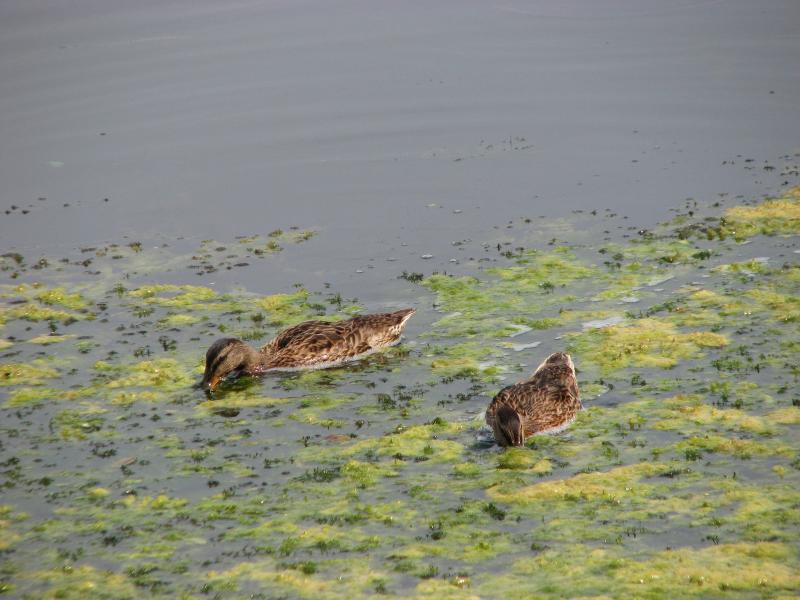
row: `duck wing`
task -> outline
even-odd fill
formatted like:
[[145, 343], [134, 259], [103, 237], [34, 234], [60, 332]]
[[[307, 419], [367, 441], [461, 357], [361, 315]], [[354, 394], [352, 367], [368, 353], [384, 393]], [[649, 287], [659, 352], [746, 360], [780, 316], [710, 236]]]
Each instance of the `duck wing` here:
[[369, 350], [368, 346], [354, 336], [348, 321], [336, 322], [309, 321], [290, 328], [280, 333], [261, 350], [268, 356], [268, 368], [294, 368], [318, 363], [320, 364], [339, 361]]
[[331, 323], [320, 321], [307, 321], [286, 329], [280, 332], [269, 342], [261, 348], [262, 352], [274, 353], [301, 340], [318, 331], [324, 331]]
[[317, 364], [335, 363], [347, 360], [374, 349], [393, 343], [399, 339], [405, 321], [415, 312], [412, 308], [392, 313], [358, 316], [348, 320], [335, 322], [311, 321], [299, 324], [280, 333], [261, 350], [269, 356], [268, 364], [270, 368], [291, 368]]

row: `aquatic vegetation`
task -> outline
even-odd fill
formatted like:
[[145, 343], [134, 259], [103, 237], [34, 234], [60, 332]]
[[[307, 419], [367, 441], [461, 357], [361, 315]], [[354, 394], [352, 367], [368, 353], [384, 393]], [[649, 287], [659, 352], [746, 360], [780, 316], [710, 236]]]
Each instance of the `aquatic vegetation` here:
[[49, 379], [55, 378], [59, 376], [59, 371], [51, 366], [49, 366], [49, 361], [41, 359], [36, 359], [27, 364], [19, 363], [12, 363], [0, 364], [0, 386], [25, 385], [38, 385]]
[[639, 582], [652, 594], [663, 593], [688, 583], [697, 590], [695, 595], [701, 595], [707, 591], [784, 590], [788, 591], [800, 584], [800, 577], [786, 562], [796, 558], [796, 551], [786, 545], [767, 543], [752, 544], [723, 544], [698, 550], [689, 549], [669, 550], [660, 553], [643, 563], [632, 561], [627, 562], [615, 572], [616, 578], [629, 584]]
[[90, 600], [110, 598], [135, 598], [141, 593], [135, 584], [128, 576], [86, 565], [77, 566], [65, 565], [61, 568], [33, 571], [26, 575], [29, 585], [33, 584], [36, 588], [47, 591], [40, 598], [73, 600], [84, 599]]
[[671, 323], [652, 318], [647, 318], [624, 324], [595, 329], [572, 335], [570, 339], [569, 347], [580, 359], [597, 366], [602, 373], [607, 374], [630, 366], [668, 368], [674, 367], [679, 361], [700, 356], [703, 348], [719, 348], [729, 344], [725, 335], [711, 332], [695, 332], [683, 333], [677, 330]]
[[0, 325], [9, 321], [20, 319], [32, 322], [50, 321], [64, 323], [68, 323], [82, 319], [92, 319], [94, 315], [87, 310], [90, 306], [90, 302], [80, 293], [68, 293], [63, 287], [49, 288], [39, 283], [34, 284], [0, 285], [0, 298], [6, 298], [12, 300], [11, 305], [0, 306]]
[[797, 294], [791, 295], [782, 293], [770, 288], [749, 289], [746, 296], [753, 300], [770, 311], [773, 318], [781, 322], [795, 322], [800, 320], [800, 298]]
[[657, 239], [646, 235], [643, 239], [635, 240], [628, 244], [608, 244], [604, 246], [606, 253], [620, 261], [629, 261], [633, 263], [627, 267], [629, 271], [636, 272], [642, 269], [642, 263], [646, 261], [654, 261], [663, 265], [672, 265], [698, 262], [704, 258], [696, 256], [698, 250], [690, 241], [682, 239], [661, 238]]
[[55, 321], [64, 323], [88, 317], [79, 313], [71, 312], [38, 305], [31, 303], [25, 303], [8, 308], [4, 307], [0, 309], [0, 324], [15, 319], [21, 319], [32, 322]]
[[[550, 253], [546, 253], [536, 250], [526, 250], [514, 260], [518, 266], [503, 268], [489, 268], [486, 272], [498, 275], [502, 280], [514, 282], [524, 285], [534, 283], [541, 289], [546, 291], [557, 286], [563, 287], [578, 279], [589, 277], [595, 274], [596, 270], [579, 262], [569, 248], [562, 246]], [[542, 285], [547, 281], [551, 286]]]
[[[691, 598], [730, 593], [770, 594], [789, 593], [796, 584], [797, 576], [786, 564], [796, 561], [796, 550], [785, 544], [762, 543], [758, 544], [722, 544], [700, 549], [688, 548], [665, 550], [643, 560], [626, 558], [615, 548], [588, 548], [573, 544], [555, 549], [549, 549], [534, 557], [516, 561], [502, 589], [508, 590], [508, 597], [524, 597], [528, 595], [555, 597], [565, 594], [577, 594], [581, 596], [598, 595], [655, 598], [666, 594], [681, 598]], [[481, 586], [478, 592], [491, 593], [492, 581]]]
[[42, 387], [23, 387], [12, 390], [9, 394], [6, 406], [11, 407], [23, 406], [29, 404], [35, 404], [50, 399], [56, 399], [62, 396], [64, 392], [58, 389]]
[[494, 363], [491, 359], [497, 357], [500, 353], [490, 347], [482, 346], [476, 343], [465, 343], [446, 346], [434, 346], [430, 348], [430, 353], [426, 353], [426, 357], [431, 356], [430, 367], [433, 374], [441, 377], [450, 378], [458, 377], [465, 378], [481, 378], [488, 381], [492, 381], [494, 376], [502, 372], [503, 368]]
[[343, 451], [344, 456], [351, 456], [365, 453], [380, 456], [391, 456], [404, 461], [406, 456], [412, 459], [422, 457], [427, 462], [451, 462], [458, 459], [463, 450], [463, 444], [453, 440], [439, 439], [443, 433], [456, 433], [463, 430], [464, 426], [460, 424], [435, 424], [413, 426], [381, 437], [364, 440], [355, 443]]
[[46, 305], [51, 305], [62, 306], [69, 309], [76, 310], [87, 308], [89, 305], [88, 301], [79, 293], [68, 293], [62, 288], [55, 288], [40, 292], [35, 296], [37, 300]]
[[292, 294], [276, 294], [264, 297], [256, 301], [256, 305], [265, 311], [267, 320], [269, 324], [282, 327], [296, 324], [306, 320], [310, 320], [324, 316], [324, 308], [309, 302], [309, 293], [303, 288]]
[[[153, 304], [164, 307], [196, 310], [208, 307], [209, 302], [217, 299], [218, 295], [214, 290], [202, 286], [184, 285], [159, 284], [142, 286], [127, 292], [130, 297], [138, 299], [145, 304]], [[210, 308], [219, 308], [219, 304]]]
[[601, 497], [621, 499], [627, 497], [634, 499], [646, 493], [650, 485], [644, 483], [643, 479], [659, 475], [667, 471], [671, 466], [666, 463], [639, 463], [639, 464], [620, 467], [607, 472], [596, 472], [580, 474], [568, 479], [545, 481], [510, 492], [505, 492], [500, 489], [493, 489], [488, 491], [491, 498], [497, 501], [522, 504], [529, 504], [546, 501], [573, 501]]
[[725, 233], [738, 239], [743, 239], [759, 234], [771, 235], [780, 234], [800, 234], [800, 188], [796, 187], [785, 192], [781, 197], [767, 200], [755, 206], [738, 206], [730, 208], [725, 213], [722, 227]]
[[31, 344], [48, 345], [63, 342], [71, 339], [75, 337], [74, 335], [40, 335], [26, 341]]
[[678, 449], [686, 452], [699, 452], [701, 456], [706, 453], [718, 452], [732, 455], [739, 458], [748, 459], [755, 455], [767, 455], [782, 454], [787, 456], [791, 455], [791, 447], [784, 445], [780, 445], [770, 441], [762, 442], [746, 439], [738, 439], [709, 433], [705, 435], [691, 437], [677, 445]]
[[54, 416], [51, 423], [53, 430], [57, 432], [61, 439], [66, 440], [84, 440], [91, 434], [100, 430], [104, 427], [105, 420], [102, 416], [106, 411], [99, 408], [92, 408], [88, 410], [82, 410], [68, 409], [60, 412]]
[[658, 405], [652, 407], [652, 417], [654, 421], [654, 428], [664, 430], [687, 430], [689, 424], [705, 426], [711, 424], [717, 425], [726, 429], [751, 432], [766, 436], [770, 435], [775, 431], [768, 417], [761, 417], [749, 414], [744, 411], [735, 409], [720, 409], [703, 403], [703, 398], [697, 394], [692, 396], [679, 396], [661, 401]]
[[195, 382], [195, 378], [186, 371], [188, 370], [174, 359], [159, 359], [148, 361], [143, 361], [127, 365], [113, 365], [99, 360], [93, 367], [97, 375], [95, 383], [107, 389], [112, 389], [128, 387], [155, 387], [165, 389], [183, 389]]
[[[414, 298], [419, 312], [411, 341], [342, 368], [230, 380], [211, 398], [197, 389], [208, 343], [224, 335], [267, 340], [279, 329], [307, 319], [340, 319], [363, 310], [332, 288], [316, 294], [290, 260], [293, 246], [311, 238], [314, 232], [284, 228], [262, 235], [164, 248], [137, 241], [85, 249], [65, 259], [0, 256], [1, 296], [0, 434], [0, 548], [6, 560], [0, 571], [0, 592], [32, 598], [257, 597], [351, 598], [377, 594], [437, 598], [790, 596], [797, 587], [800, 459], [795, 438], [800, 425], [798, 297], [800, 271], [787, 256], [796, 239], [794, 217], [780, 212], [797, 201], [795, 189], [775, 201], [734, 209], [704, 208], [628, 237], [607, 232], [631, 228], [627, 221], [584, 217], [550, 223], [521, 220], [479, 242], [457, 242], [479, 260], [462, 260], [452, 275], [393, 271], [367, 298]], [[532, 436], [523, 448], [497, 449], [485, 435], [482, 412], [499, 388], [525, 376], [550, 352], [567, 349], [574, 355], [584, 406], [567, 432], [556, 436]], [[238, 276], [223, 276], [260, 259], [288, 282], [264, 297], [234, 287]], [[742, 234], [767, 236], [748, 244], [735, 243]]]

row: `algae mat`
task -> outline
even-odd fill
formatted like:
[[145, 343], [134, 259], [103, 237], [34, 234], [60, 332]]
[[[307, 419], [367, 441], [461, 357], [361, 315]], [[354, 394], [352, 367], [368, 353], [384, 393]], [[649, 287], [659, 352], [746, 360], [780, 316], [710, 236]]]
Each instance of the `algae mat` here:
[[[311, 318], [334, 319], [383, 308], [344, 298], [334, 290], [284, 289], [269, 297], [187, 283], [187, 274], [243, 267], [248, 261], [290, 259], [295, 244], [314, 244], [314, 231], [283, 231], [185, 249], [147, 248], [137, 242], [82, 249], [62, 258], [6, 254], [0, 260], [0, 399], [2, 405], [0, 537], [0, 593], [27, 598], [351, 598], [372, 594], [440, 598], [619, 597], [790, 597], [800, 588], [800, 399], [797, 354], [800, 344], [800, 189], [777, 198], [730, 208], [688, 202], [671, 221], [649, 230], [630, 229], [619, 216], [579, 214], [555, 223], [522, 218], [476, 242], [458, 242], [469, 256], [447, 273], [400, 273], [389, 291], [418, 297], [418, 310], [404, 344], [344, 368], [231, 382], [210, 400], [195, 388], [207, 344], [223, 334], [264, 341], [282, 327]], [[501, 450], [481, 442], [481, 411], [499, 388], [523, 376], [549, 352], [565, 348], [574, 354], [586, 407], [567, 434], [529, 439], [526, 448]]]

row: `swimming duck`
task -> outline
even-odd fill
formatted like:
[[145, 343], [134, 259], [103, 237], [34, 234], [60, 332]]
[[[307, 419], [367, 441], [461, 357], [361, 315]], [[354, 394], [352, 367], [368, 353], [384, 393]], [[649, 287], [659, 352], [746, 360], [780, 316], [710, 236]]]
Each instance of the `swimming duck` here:
[[519, 383], [502, 389], [493, 399], [486, 410], [485, 421], [493, 430], [496, 441], [502, 446], [523, 446], [525, 438], [538, 433], [557, 433], [568, 426], [582, 407], [574, 366], [569, 354], [557, 351], [542, 362], [530, 378]]
[[259, 350], [254, 348], [235, 338], [222, 338], [213, 343], [206, 353], [206, 362], [201, 387], [213, 392], [223, 378], [242, 374], [257, 375], [268, 371], [328, 368], [360, 358], [381, 348], [398, 343], [405, 323], [416, 311], [412, 307], [390, 313], [366, 315], [336, 322], [307, 321], [284, 330]]

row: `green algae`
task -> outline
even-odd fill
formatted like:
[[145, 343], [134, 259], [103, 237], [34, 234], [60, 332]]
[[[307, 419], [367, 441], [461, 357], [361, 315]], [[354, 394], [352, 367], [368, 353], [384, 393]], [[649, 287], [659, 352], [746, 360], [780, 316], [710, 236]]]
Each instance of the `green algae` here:
[[628, 497], [634, 498], [646, 492], [649, 486], [641, 481], [645, 478], [659, 475], [670, 469], [668, 464], [639, 463], [639, 464], [619, 467], [610, 471], [580, 474], [568, 479], [556, 480], [539, 483], [513, 491], [505, 492], [499, 489], [487, 490], [492, 499], [502, 502], [522, 504], [530, 504], [545, 501], [572, 501], [577, 498], [588, 499], [601, 497], [610, 499]]
[[542, 458], [527, 448], [510, 448], [498, 456], [497, 461], [497, 468], [501, 469], [522, 470], [542, 476], [550, 473], [553, 469], [553, 463], [546, 458]]
[[553, 252], [547, 253], [536, 250], [527, 250], [514, 259], [518, 266], [505, 268], [489, 268], [486, 272], [497, 275], [504, 281], [512, 282], [524, 287], [533, 284], [540, 289], [546, 291], [557, 286], [563, 287], [576, 280], [593, 276], [596, 270], [581, 263], [568, 247], [558, 247]]
[[756, 235], [796, 234], [800, 233], [800, 188], [796, 187], [787, 191], [780, 197], [773, 199], [767, 200], [755, 206], [738, 206], [730, 208], [725, 212], [722, 229], [726, 234], [739, 239], [743, 239]]
[[107, 570], [100, 569], [87, 565], [76, 566], [66, 565], [60, 568], [33, 571], [27, 577], [39, 586], [46, 586], [46, 591], [38, 597], [44, 600], [77, 600], [81, 599], [94, 600], [105, 600], [111, 598], [138, 598], [142, 592], [128, 576]]
[[210, 590], [235, 588], [237, 581], [249, 581], [284, 594], [288, 594], [302, 598], [351, 598], [353, 593], [365, 595], [374, 590], [374, 581], [382, 577], [385, 573], [374, 570], [367, 564], [350, 561], [335, 561], [333, 570], [338, 572], [338, 577], [322, 578], [320, 574], [310, 575], [287, 568], [282, 569], [271, 560], [254, 563], [242, 563], [226, 571], [219, 572], [213, 571], [208, 574]]
[[153, 387], [167, 390], [172, 389], [183, 389], [194, 383], [195, 379], [184, 366], [174, 359], [166, 358], [121, 365], [113, 365], [103, 361], [98, 361], [93, 368], [96, 374], [94, 383], [108, 389], [112, 389], [132, 387]]
[[63, 288], [54, 288], [39, 293], [35, 296], [38, 301], [49, 306], [62, 306], [69, 309], [76, 310], [87, 308], [90, 303], [79, 293], [69, 293]]
[[769, 455], [782, 454], [790, 457], [792, 453], [791, 447], [773, 442], [762, 442], [746, 439], [739, 439], [710, 433], [700, 436], [693, 436], [676, 446], [685, 453], [717, 453], [729, 454], [741, 459], [748, 459], [755, 455]]
[[283, 388], [290, 391], [299, 389], [311, 392], [318, 392], [335, 388], [336, 384], [344, 377], [344, 371], [340, 369], [326, 369], [324, 370], [315, 370], [298, 372], [282, 379], [281, 384]]
[[492, 382], [496, 376], [504, 371], [503, 367], [495, 363], [493, 359], [497, 358], [500, 354], [497, 350], [475, 343], [464, 343], [445, 346], [431, 346], [424, 356], [431, 359], [429, 365], [432, 373], [437, 376], [447, 378], [474, 378]]
[[9, 394], [6, 404], [7, 407], [16, 407], [39, 403], [48, 400], [60, 398], [64, 392], [55, 388], [37, 387], [23, 387], [12, 390]]
[[800, 585], [800, 577], [795, 570], [787, 565], [787, 561], [796, 559], [796, 551], [790, 547], [782, 544], [761, 543], [757, 544], [726, 544], [698, 550], [689, 549], [669, 550], [658, 554], [643, 564], [632, 561], [625, 564], [615, 574], [618, 579], [630, 584], [638, 583], [647, 589], [647, 593], [654, 595], [678, 588], [685, 592], [694, 588], [694, 595], [701, 596], [708, 592], [757, 590], [762, 592], [782, 590], [789, 591]]
[[769, 288], [752, 289], [747, 291], [746, 295], [748, 299], [751, 299], [768, 310], [771, 317], [780, 322], [796, 322], [800, 320], [800, 297], [796, 294], [785, 294], [768, 287]]
[[240, 408], [271, 408], [289, 403], [296, 399], [288, 398], [281, 398], [265, 396], [258, 394], [250, 394], [246, 392], [227, 392], [223, 398], [201, 402], [196, 405], [196, 409], [204, 414], [210, 414], [220, 409], [227, 408], [233, 409]]
[[80, 314], [52, 308], [45, 306], [41, 306], [27, 303], [9, 308], [4, 308], [0, 309], [0, 322], [5, 322], [16, 319], [20, 319], [33, 322], [51, 321], [64, 323], [86, 317]]
[[258, 307], [266, 312], [266, 319], [269, 324], [277, 326], [284, 326], [293, 325], [303, 321], [318, 318], [324, 315], [317, 304], [309, 302], [310, 295], [306, 290], [301, 289], [291, 294], [276, 294], [260, 298], [255, 303]]
[[48, 345], [63, 342], [74, 338], [74, 335], [43, 335], [41, 336], [37, 336], [26, 341], [28, 343], [42, 345]]
[[54, 416], [51, 422], [51, 429], [56, 432], [61, 439], [66, 440], [84, 440], [94, 433], [102, 430], [106, 421], [103, 416], [106, 412], [105, 410], [97, 407], [92, 408], [80, 410], [72, 409], [63, 410]]
[[188, 285], [158, 284], [143, 286], [129, 291], [128, 296], [137, 299], [145, 305], [155, 305], [168, 308], [178, 308], [187, 310], [218, 309], [225, 305], [218, 303], [211, 303], [219, 298], [217, 292], [207, 287]]
[[671, 323], [652, 318], [647, 318], [617, 326], [612, 326], [583, 332], [571, 336], [569, 347], [571, 351], [606, 374], [628, 367], [646, 367], [669, 368], [674, 367], [681, 360], [700, 357], [704, 348], [719, 348], [728, 344], [728, 340], [724, 335], [711, 332], [680, 332]]
[[12, 306], [0, 306], [0, 324], [19, 319], [31, 322], [41, 322], [45, 321], [65, 323], [69, 323], [82, 319], [90, 319], [94, 316], [87, 310], [92, 304], [79, 292], [70, 293], [62, 287], [50, 288], [38, 283], [32, 284], [21, 284], [13, 286], [0, 285], [0, 298], [8, 298], [16, 301]]
[[658, 406], [651, 407], [654, 428], [662, 430], [687, 430], [689, 425], [713, 425], [732, 431], [746, 431], [768, 436], [774, 433], [774, 428], [769, 418], [753, 415], [739, 409], [721, 409], [703, 403], [703, 398], [697, 394], [688, 396], [679, 396], [661, 401]]
[[[31, 597], [357, 597], [380, 593], [421, 597], [706, 597], [724, 594], [751, 597], [789, 595], [797, 584], [798, 485], [796, 363], [800, 334], [796, 327], [798, 269], [777, 267], [749, 255], [729, 239], [697, 242], [660, 229], [640, 240], [569, 247], [528, 251], [522, 238], [492, 262], [463, 263], [457, 277], [430, 275], [415, 292], [411, 281], [399, 280], [399, 291], [421, 295], [418, 317], [430, 344], [402, 346], [343, 368], [230, 381], [210, 400], [192, 387], [202, 372], [203, 350], [219, 334], [267, 337], [279, 328], [310, 318], [335, 319], [361, 310], [355, 303], [298, 289], [261, 298], [240, 290], [155, 283], [161, 271], [149, 249], [117, 248], [95, 259], [103, 284], [71, 286], [64, 275], [36, 272], [43, 284], [7, 292], [2, 315], [10, 343], [6, 367], [21, 368], [19, 381], [6, 386], [0, 476], [8, 509], [0, 518], [13, 565], [0, 571], [0, 585]], [[531, 437], [524, 448], [490, 449], [475, 440], [482, 410], [499, 387], [566, 345], [574, 355], [586, 407], [564, 435]], [[288, 253], [291, 242], [281, 233], [202, 248], [232, 263], [273, 241]], [[43, 499], [45, 516], [15, 518], [31, 493]], [[64, 314], [38, 321], [10, 311], [32, 307]], [[28, 344], [21, 341], [70, 335], [75, 343]], [[128, 281], [124, 271], [142, 269], [143, 278]], [[422, 308], [432, 298], [445, 315]], [[170, 268], [186, 265], [165, 255]]]
[[786, 562], [796, 562], [796, 549], [784, 544], [762, 543], [758, 544], [723, 544], [702, 549], [684, 548], [659, 552], [644, 560], [631, 559], [620, 555], [619, 551], [612, 548], [588, 548], [574, 544], [546, 551], [534, 557], [516, 561], [503, 584], [495, 578], [478, 588], [479, 592], [494, 595], [491, 585], [501, 585], [506, 598], [521, 598], [534, 596], [613, 597], [657, 598], [662, 597], [692, 598], [715, 596], [726, 592], [771, 595], [781, 592], [790, 593], [797, 584], [798, 575]]
[[[352, 396], [336, 395], [327, 394], [325, 395], [316, 395], [306, 396], [301, 399], [296, 408], [292, 413], [290, 418], [301, 423], [323, 427], [327, 429], [343, 427], [347, 421], [325, 417], [324, 412], [336, 409], [354, 400]], [[279, 426], [282, 422], [276, 421], [275, 425]]]
[[431, 336], [464, 337], [484, 336], [501, 337], [513, 335], [530, 328], [547, 329], [558, 321], [548, 314], [538, 317], [531, 316], [542, 310], [555, 305], [569, 298], [562, 295], [561, 290], [576, 280], [585, 280], [598, 273], [594, 267], [585, 265], [572, 254], [568, 248], [560, 248], [550, 253], [528, 250], [515, 259], [515, 266], [490, 268], [485, 271], [491, 278], [484, 281], [472, 276], [454, 277], [443, 275], [433, 275], [423, 280], [421, 284], [437, 294], [437, 307], [454, 313], [444, 317], [435, 324]]
[[193, 325], [201, 321], [202, 318], [194, 315], [184, 314], [170, 314], [160, 320], [159, 323], [168, 328], [177, 327], [183, 327]]
[[631, 271], [640, 269], [644, 261], [654, 261], [658, 263], [672, 265], [694, 263], [704, 259], [697, 257], [697, 247], [687, 240], [679, 239], [654, 239], [646, 235], [643, 239], [633, 241], [627, 245], [611, 244], [604, 246], [607, 254], [617, 255], [616, 261], [629, 261], [633, 264], [628, 267]]
[[430, 424], [404, 428], [400, 431], [377, 438], [369, 439], [357, 442], [343, 451], [344, 456], [351, 456], [364, 453], [380, 456], [391, 456], [401, 460], [405, 457], [422, 457], [427, 462], [435, 463], [440, 462], [451, 462], [458, 459], [464, 449], [464, 445], [454, 440], [438, 439], [444, 433], [456, 433], [464, 430], [465, 426], [461, 424]]
[[29, 385], [39, 385], [50, 379], [57, 378], [60, 374], [58, 370], [49, 365], [49, 361], [41, 359], [36, 359], [27, 364], [17, 363], [12, 363], [0, 364], [0, 386]]
[[0, 536], [0, 551], [6, 551], [22, 539], [22, 536], [10, 530], [10, 526], [14, 523], [24, 522], [28, 518], [28, 514], [20, 512], [14, 512], [13, 507], [6, 505], [0, 505], [0, 532], [3, 532]]

